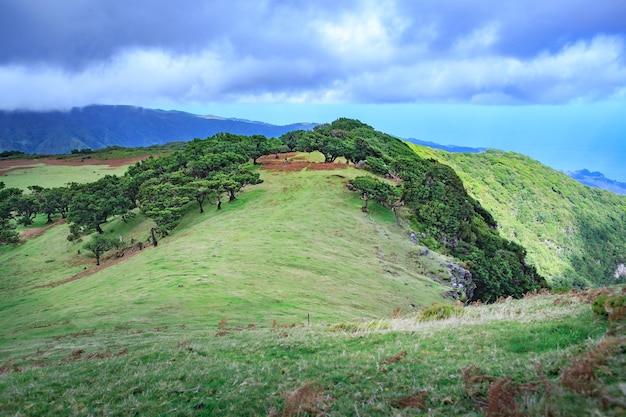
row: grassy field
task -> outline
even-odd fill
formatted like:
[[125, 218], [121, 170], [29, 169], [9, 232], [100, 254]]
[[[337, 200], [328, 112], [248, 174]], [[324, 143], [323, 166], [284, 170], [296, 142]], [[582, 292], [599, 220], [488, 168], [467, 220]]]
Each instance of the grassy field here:
[[[390, 211], [372, 204], [368, 216], [361, 213], [359, 197], [345, 188], [345, 181], [364, 172], [350, 168], [338, 170], [260, 171], [265, 182], [247, 189], [235, 202], [225, 204], [220, 212], [209, 206], [202, 215], [195, 204], [172, 235], [132, 256], [106, 260], [100, 270], [79, 243], [67, 241], [68, 227], [62, 224], [21, 245], [0, 251], [0, 415], [212, 415], [263, 416], [330, 415], [337, 416], [482, 415], [488, 411], [488, 382], [508, 381], [509, 400], [527, 414], [565, 416], [573, 413], [619, 415], [626, 407], [617, 400], [626, 392], [623, 330], [614, 325], [613, 336], [604, 337], [610, 323], [594, 315], [584, 297], [575, 295], [536, 297], [494, 305], [460, 309], [458, 316], [431, 322], [418, 321], [421, 309], [434, 303], [449, 304], [440, 294], [447, 288], [430, 277], [445, 277], [444, 258], [436, 254], [418, 255], [421, 248], [408, 239]], [[582, 377], [600, 391], [582, 395], [561, 382], [571, 367], [598, 343], [608, 343], [604, 362]], [[106, 232], [127, 240], [146, 241], [151, 222], [139, 215], [126, 224], [116, 218], [104, 226]], [[537, 393], [531, 392], [528, 384], [536, 384]]]
[[7, 346], [2, 351], [5, 361], [0, 378], [0, 415], [156, 415], [273, 416], [318, 415], [341, 416], [485, 415], [592, 415], [621, 416], [624, 411], [626, 339], [615, 336], [602, 337], [608, 327], [607, 321], [594, 317], [589, 307], [575, 295], [562, 296], [543, 296], [489, 306], [465, 308], [461, 316], [434, 322], [421, 322], [414, 317], [306, 326], [277, 322], [273, 328], [239, 327], [223, 321], [219, 327], [188, 318], [188, 324], [145, 328], [136, 323], [105, 327], [84, 326], [72, 332]]
[[122, 175], [126, 170], [128, 166], [112, 167], [105, 165], [92, 165], [87, 162], [83, 165], [75, 166], [53, 165], [49, 165], [42, 162], [31, 161], [20, 168], [7, 173], [0, 176], [0, 181], [4, 182], [7, 187], [13, 187], [26, 190], [28, 186], [37, 185], [46, 188], [65, 186], [69, 182], [85, 183], [94, 182], [106, 175]]

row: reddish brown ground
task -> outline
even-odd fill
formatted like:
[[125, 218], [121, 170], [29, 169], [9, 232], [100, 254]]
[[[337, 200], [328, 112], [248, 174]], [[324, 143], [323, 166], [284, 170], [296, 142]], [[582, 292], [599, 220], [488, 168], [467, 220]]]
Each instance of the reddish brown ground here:
[[256, 160], [262, 165], [261, 169], [268, 170], [275, 170], [289, 172], [293, 172], [300, 171], [305, 168], [309, 170], [336, 170], [348, 168], [348, 163], [342, 163], [336, 162], [332, 163], [312, 162], [298, 157], [296, 152], [279, 154], [279, 158], [277, 160], [274, 154], [261, 157]]
[[[93, 259], [90, 263], [91, 267], [87, 267], [83, 271], [65, 279], [48, 283], [44, 285], [40, 285], [32, 287], [33, 289], [54, 287], [60, 285], [74, 281], [91, 275], [104, 269], [114, 265], [124, 260], [136, 255], [142, 251], [139, 250], [132, 251], [125, 251], [124, 255], [120, 257], [116, 257], [114, 253], [100, 259], [100, 265], [93, 265]], [[149, 250], [149, 246], [142, 250]]]
[[38, 228], [31, 228], [23, 230], [20, 235], [20, 240], [23, 241], [40, 236], [47, 230], [57, 225], [64, 224], [67, 220], [62, 218], [55, 222], [44, 227]]
[[148, 157], [146, 156], [141, 156], [139, 157], [109, 160], [87, 159], [83, 160], [78, 158], [59, 159], [53, 158], [22, 159], [0, 160], [0, 175], [4, 175], [12, 171], [24, 169], [33, 168], [40, 164], [43, 164], [57, 166], [71, 166], [94, 165], [107, 165], [110, 169], [127, 165], [131, 165]]

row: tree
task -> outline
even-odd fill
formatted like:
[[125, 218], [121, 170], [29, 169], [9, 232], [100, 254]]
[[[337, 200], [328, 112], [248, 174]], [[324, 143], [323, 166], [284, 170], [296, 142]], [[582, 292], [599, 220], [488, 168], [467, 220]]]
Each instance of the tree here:
[[19, 233], [15, 230], [15, 225], [11, 223], [10, 219], [2, 217], [0, 217], [0, 246], [8, 244], [14, 244], [19, 242]]
[[73, 197], [69, 205], [68, 214], [68, 221], [74, 225], [73, 230], [85, 233], [96, 231], [103, 233], [101, 225], [107, 221], [110, 216], [117, 215], [123, 215], [135, 207], [135, 203], [126, 194], [123, 188], [121, 178], [114, 176], [108, 175], [93, 183], [79, 185], [75, 183], [72, 188], [73, 193]]
[[262, 156], [269, 154], [270, 152], [268, 145], [268, 141], [266, 137], [262, 135], [252, 135], [254, 136], [246, 137], [243, 141], [247, 156], [253, 160], [253, 165], [257, 165], [257, 159]]
[[254, 185], [262, 182], [258, 173], [243, 169], [237, 169], [228, 173], [222, 172], [217, 174], [211, 178], [219, 183], [219, 187], [229, 194], [229, 201], [234, 201], [236, 198], [236, 194], [241, 191], [241, 189], [247, 185]]
[[288, 146], [283, 143], [283, 141], [278, 138], [272, 138], [267, 140], [267, 149], [269, 153], [273, 153], [275, 154], [275, 158], [278, 159], [279, 157], [279, 153], [284, 152], [288, 152], [289, 150]]
[[92, 237], [92, 238], [88, 243], [84, 245], [84, 248], [93, 253], [96, 259], [96, 265], [100, 265], [100, 259], [101, 255], [113, 248], [117, 246], [117, 239], [99, 233]]
[[204, 213], [203, 205], [204, 201], [211, 196], [215, 194], [216, 190], [212, 186], [211, 181], [207, 180], [195, 180], [188, 183], [188, 187], [192, 190], [193, 196], [199, 205], [200, 213]]
[[366, 212], [367, 210], [368, 201], [371, 199], [386, 207], [392, 204], [400, 196], [397, 188], [386, 182], [384, 182], [368, 176], [359, 176], [349, 182], [353, 188], [361, 194], [361, 197], [364, 201], [364, 206], [362, 207], [362, 211]]
[[18, 224], [26, 226], [32, 225], [33, 221], [37, 214], [39, 210], [39, 200], [36, 195], [32, 194], [22, 194], [15, 201], [15, 208], [17, 212], [18, 216], [17, 220]]
[[19, 234], [16, 230], [15, 224], [12, 222], [14, 209], [15, 200], [22, 194], [22, 190], [15, 188], [6, 188], [4, 182], [0, 182], [0, 245], [9, 244], [13, 244], [19, 242]]
[[162, 236], [166, 235], [177, 226], [184, 213], [183, 207], [190, 202], [193, 197], [194, 188], [184, 185], [179, 185], [166, 181], [160, 183], [158, 177], [145, 182], [141, 187], [138, 194], [138, 199], [140, 208], [143, 213], [154, 220], [157, 226], [157, 230]]

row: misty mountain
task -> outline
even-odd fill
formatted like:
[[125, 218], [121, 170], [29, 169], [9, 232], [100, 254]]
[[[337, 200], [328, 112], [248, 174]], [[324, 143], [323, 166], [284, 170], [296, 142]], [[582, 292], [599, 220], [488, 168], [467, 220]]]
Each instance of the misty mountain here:
[[576, 172], [566, 172], [567, 175], [581, 183], [592, 187], [599, 188], [611, 191], [617, 194], [621, 194], [626, 195], [626, 183], [619, 182], [605, 177], [601, 172], [591, 172], [586, 169], [575, 171]]
[[142, 147], [176, 141], [187, 141], [197, 138], [206, 138], [220, 132], [226, 132], [242, 135], [260, 134], [269, 137], [277, 137], [287, 132], [300, 129], [307, 130], [311, 129], [316, 125], [311, 123], [299, 123], [282, 126], [238, 119], [230, 119], [211, 116], [200, 116], [180, 111], [168, 111], [121, 105], [94, 105], [63, 111], [49, 111], [45, 112], [25, 111], [0, 111], [0, 151], [16, 150], [30, 154], [60, 154], [69, 153], [74, 149], [90, 148], [95, 150], [109, 146]]
[[485, 152], [488, 148], [477, 148], [461, 146], [451, 145], [443, 145], [432, 142], [420, 140], [418, 139], [410, 138], [404, 140], [422, 146], [426, 146], [435, 149], [443, 150], [449, 152], [458, 152], [465, 153], [463, 152], [473, 153]]

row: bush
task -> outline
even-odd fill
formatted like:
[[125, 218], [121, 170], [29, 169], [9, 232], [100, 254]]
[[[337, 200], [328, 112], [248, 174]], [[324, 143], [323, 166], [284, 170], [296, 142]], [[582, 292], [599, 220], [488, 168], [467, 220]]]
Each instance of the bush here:
[[464, 311], [462, 307], [456, 305], [452, 305], [448, 304], [442, 305], [434, 303], [429, 307], [424, 309], [418, 317], [418, 321], [425, 321], [440, 320], [450, 318], [454, 316], [461, 316]]
[[607, 294], [600, 294], [592, 303], [592, 311], [599, 316], [606, 317], [611, 321], [621, 321], [626, 319], [626, 296]]

